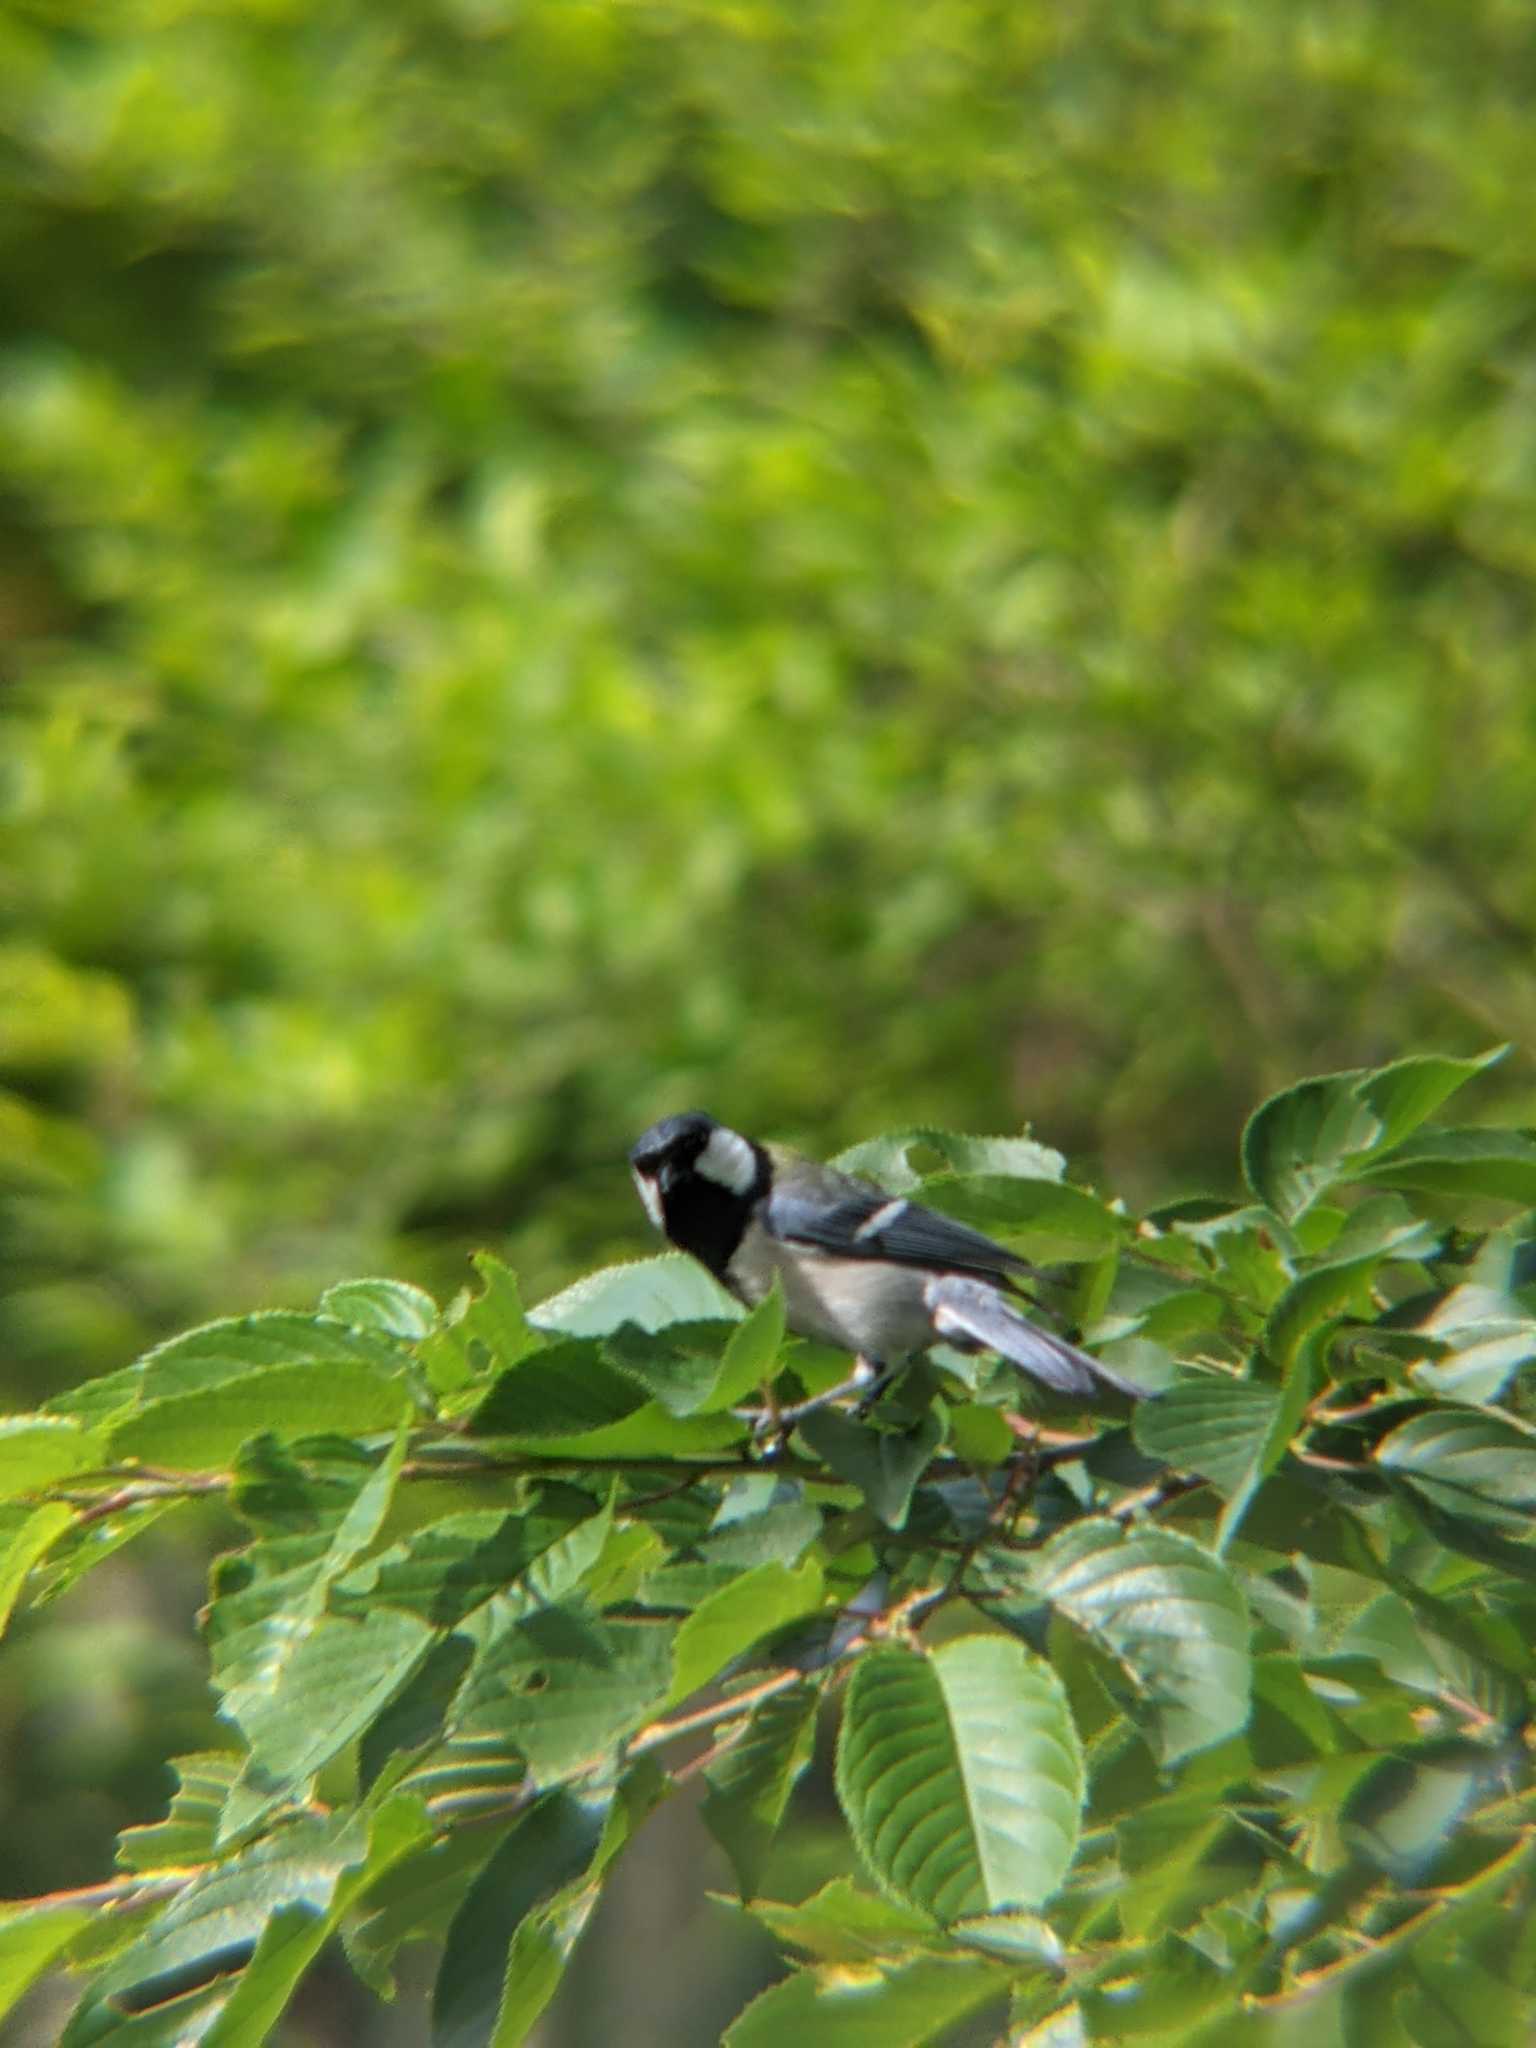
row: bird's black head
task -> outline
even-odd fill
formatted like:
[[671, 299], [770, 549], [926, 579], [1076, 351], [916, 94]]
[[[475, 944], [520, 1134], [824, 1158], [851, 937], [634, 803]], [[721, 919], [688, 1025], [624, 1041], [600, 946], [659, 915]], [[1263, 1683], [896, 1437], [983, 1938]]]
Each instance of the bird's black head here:
[[763, 1148], [702, 1112], [689, 1111], [664, 1118], [647, 1130], [631, 1149], [629, 1158], [638, 1193], [653, 1223], [675, 1244], [693, 1255], [718, 1275], [722, 1272], [741, 1241], [753, 1204], [766, 1194], [772, 1177], [768, 1157]]

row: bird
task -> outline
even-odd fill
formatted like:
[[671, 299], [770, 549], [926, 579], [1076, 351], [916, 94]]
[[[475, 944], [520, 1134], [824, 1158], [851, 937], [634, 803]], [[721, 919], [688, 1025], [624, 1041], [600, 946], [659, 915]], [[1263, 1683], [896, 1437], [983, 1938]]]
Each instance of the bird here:
[[1053, 1394], [1091, 1402], [1104, 1394], [1137, 1401], [1149, 1392], [1028, 1317], [1015, 1305], [1030, 1263], [982, 1233], [854, 1175], [743, 1135], [701, 1110], [667, 1115], [647, 1129], [630, 1150], [629, 1162], [639, 1197], [653, 1225], [750, 1310], [766, 1297], [777, 1279], [783, 1294], [786, 1325], [794, 1334], [853, 1353], [856, 1368], [846, 1381], [772, 1418], [780, 1431], [829, 1403], [857, 1393], [867, 1407], [899, 1371], [937, 1342], [970, 1352], [992, 1351]]

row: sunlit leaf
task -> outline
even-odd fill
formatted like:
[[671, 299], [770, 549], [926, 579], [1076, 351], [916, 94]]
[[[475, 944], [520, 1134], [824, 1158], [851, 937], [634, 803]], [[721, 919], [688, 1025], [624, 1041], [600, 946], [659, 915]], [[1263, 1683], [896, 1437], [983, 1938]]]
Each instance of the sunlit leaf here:
[[1057, 1888], [1074, 1851], [1082, 1793], [1082, 1762], [1063, 1692], [1049, 1668], [1014, 1641], [969, 1635], [926, 1658], [895, 1649], [871, 1651], [858, 1662], [847, 1696], [836, 1767], [839, 1796], [862, 1854], [875, 1875], [895, 1896], [945, 1921], [999, 1906], [1037, 1906]]

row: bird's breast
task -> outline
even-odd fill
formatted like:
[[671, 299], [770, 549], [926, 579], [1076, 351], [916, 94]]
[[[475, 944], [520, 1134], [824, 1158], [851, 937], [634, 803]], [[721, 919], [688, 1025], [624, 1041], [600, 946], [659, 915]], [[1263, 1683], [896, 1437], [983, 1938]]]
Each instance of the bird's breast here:
[[906, 1268], [869, 1259], [850, 1259], [773, 1239], [754, 1221], [732, 1259], [727, 1277], [733, 1292], [750, 1307], [764, 1299], [778, 1276], [784, 1297], [787, 1327], [795, 1334], [887, 1363], [897, 1363], [926, 1347], [935, 1334], [922, 1291], [930, 1275], [922, 1268]]

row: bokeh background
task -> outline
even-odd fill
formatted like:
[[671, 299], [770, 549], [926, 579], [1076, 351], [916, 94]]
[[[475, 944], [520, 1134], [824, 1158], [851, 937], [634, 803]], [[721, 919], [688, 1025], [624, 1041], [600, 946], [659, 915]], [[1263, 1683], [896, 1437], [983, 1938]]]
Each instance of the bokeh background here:
[[[242, 0], [5, 0], [0, 7], [0, 1393], [20, 1408], [208, 1314], [309, 1300], [336, 1278], [387, 1270], [451, 1295], [480, 1244], [509, 1255], [535, 1295], [644, 1242], [621, 1152], [653, 1114], [690, 1103], [827, 1152], [894, 1123], [1034, 1130], [1133, 1202], [1232, 1185], [1241, 1116], [1270, 1088], [1311, 1070], [1515, 1040], [1483, 1111], [1529, 1117], [1536, 1018], [1536, 34], [1520, 0], [1085, 0]], [[0, 1889], [13, 1894], [104, 1875], [113, 1829], [163, 1804], [162, 1755], [216, 1738], [192, 1627], [211, 1521], [25, 1623], [0, 1664]], [[625, 1965], [628, 2039], [710, 2042], [742, 1989], [709, 1990], [724, 1939], [698, 1902], [697, 1833], [663, 1841], [612, 1945], [679, 1943], [659, 1988]], [[291, 2042], [416, 2040], [420, 2019], [375, 2019], [336, 1982], [289, 2024]], [[592, 1972], [540, 2037], [563, 2048], [607, 2036]]]

